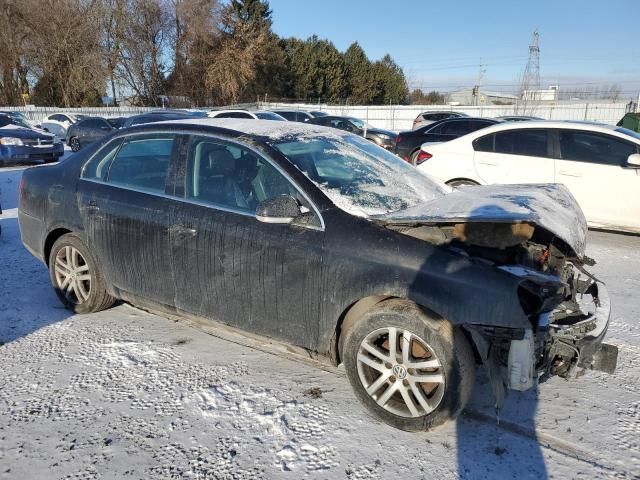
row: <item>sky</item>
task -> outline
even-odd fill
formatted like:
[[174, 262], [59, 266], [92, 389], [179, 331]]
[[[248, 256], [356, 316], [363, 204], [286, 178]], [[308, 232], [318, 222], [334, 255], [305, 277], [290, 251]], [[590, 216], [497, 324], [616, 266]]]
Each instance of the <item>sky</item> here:
[[489, 0], [484, 2], [469, 0], [444, 1], [412, 0], [383, 1], [379, 0], [269, 0], [273, 15], [273, 29], [280, 36], [306, 38], [314, 34], [332, 41], [339, 50], [343, 51], [356, 40], [371, 59], [376, 60], [389, 53], [404, 70], [411, 87], [445, 91], [477, 84], [481, 62], [484, 70], [481, 83], [486, 90], [516, 91], [526, 64], [533, 31], [538, 28], [540, 39], [540, 64], [541, 86], [559, 85], [561, 89], [580, 89], [616, 84], [627, 98], [637, 98], [640, 90], [640, 0], [529, 0]]

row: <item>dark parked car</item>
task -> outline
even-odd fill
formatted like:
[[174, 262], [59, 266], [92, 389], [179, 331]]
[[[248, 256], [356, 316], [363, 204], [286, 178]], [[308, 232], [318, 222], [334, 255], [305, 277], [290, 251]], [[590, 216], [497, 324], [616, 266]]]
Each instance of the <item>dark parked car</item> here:
[[126, 121], [128, 117], [113, 117], [109, 118], [106, 118], [107, 122], [113, 127], [116, 129], [123, 128]]
[[289, 121], [302, 122], [306, 122], [315, 117], [311, 113], [301, 110], [273, 110], [273, 112], [283, 117]]
[[56, 161], [64, 154], [64, 147], [61, 141], [55, 139], [53, 135], [40, 130], [36, 130], [19, 118], [7, 115], [0, 114], [0, 165], [18, 163], [43, 162], [47, 163]]
[[100, 117], [85, 117], [68, 127], [66, 135], [66, 142], [70, 147], [73, 152], [77, 152], [87, 146], [108, 135], [117, 129], [107, 119]]
[[417, 158], [421, 145], [428, 142], [446, 142], [480, 129], [498, 123], [498, 120], [481, 118], [464, 117], [441, 120], [431, 123], [410, 131], [403, 131], [398, 134], [394, 150], [397, 155], [414, 165], [420, 164]]
[[343, 364], [356, 395], [373, 414], [387, 423], [406, 430], [425, 430], [457, 416], [472, 393], [476, 360], [487, 364], [499, 407], [506, 387], [525, 391], [550, 374], [568, 376], [580, 367], [613, 369], [618, 350], [600, 346], [609, 321], [609, 304], [603, 285], [582, 274], [587, 230], [583, 214], [563, 185], [520, 185], [475, 187], [446, 195], [436, 183], [391, 153], [358, 136], [317, 126], [247, 120], [197, 120], [145, 125], [121, 131], [71, 157], [64, 165], [28, 169], [23, 176], [19, 209], [20, 232], [25, 246], [48, 266], [52, 284], [63, 305], [79, 313], [100, 311], [120, 299], [154, 310], [211, 319], [300, 346], [316, 358]]
[[469, 116], [466, 114], [461, 112], [449, 111], [427, 111], [421, 113], [414, 119], [412, 128], [416, 128], [422, 126], [438, 121], [451, 118], [457, 118]]
[[308, 112], [314, 117], [322, 117], [330, 115], [326, 112], [313, 110]]
[[159, 113], [153, 112], [154, 113], [149, 113], [131, 116], [126, 119], [124, 123], [123, 128], [129, 127], [142, 124], [159, 122], [173, 120], [178, 120], [192, 117], [188, 115], [183, 113], [169, 113], [163, 112]]
[[354, 117], [340, 116], [334, 116], [329, 115], [310, 119], [307, 123], [331, 127], [349, 132], [364, 137], [382, 147], [388, 150], [392, 150], [395, 145], [395, 141], [397, 134], [394, 132], [370, 126], [360, 119]]

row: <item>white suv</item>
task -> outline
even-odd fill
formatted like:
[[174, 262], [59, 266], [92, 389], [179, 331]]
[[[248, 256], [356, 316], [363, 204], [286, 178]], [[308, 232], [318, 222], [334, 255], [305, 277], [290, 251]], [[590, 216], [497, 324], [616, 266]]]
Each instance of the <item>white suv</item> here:
[[419, 155], [421, 162], [418, 169], [453, 187], [478, 184], [515, 183], [561, 183], [567, 186], [582, 208], [590, 226], [640, 233], [640, 134], [620, 127], [577, 122], [529, 122], [507, 123], [491, 126], [445, 143], [423, 145]]

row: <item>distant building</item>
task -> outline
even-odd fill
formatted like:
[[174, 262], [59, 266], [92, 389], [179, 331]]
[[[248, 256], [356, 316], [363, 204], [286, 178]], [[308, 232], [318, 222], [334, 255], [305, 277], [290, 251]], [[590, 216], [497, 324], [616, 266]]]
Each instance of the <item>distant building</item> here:
[[454, 105], [498, 105], [513, 104], [518, 100], [518, 96], [500, 92], [493, 92], [481, 90], [477, 93], [475, 88], [466, 88], [460, 90], [449, 92], [448, 97], [448, 103]]
[[556, 101], [558, 98], [558, 85], [552, 85], [547, 89], [525, 90], [522, 93], [522, 99], [529, 101]]

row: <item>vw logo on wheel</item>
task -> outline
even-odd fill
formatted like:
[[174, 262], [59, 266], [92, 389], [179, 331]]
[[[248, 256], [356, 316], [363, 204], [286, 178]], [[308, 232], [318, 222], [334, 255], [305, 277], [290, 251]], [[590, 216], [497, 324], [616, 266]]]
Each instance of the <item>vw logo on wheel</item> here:
[[397, 364], [393, 366], [392, 371], [394, 375], [395, 376], [399, 379], [401, 379], [401, 380], [405, 378], [407, 374], [407, 370], [406, 369], [403, 365]]

